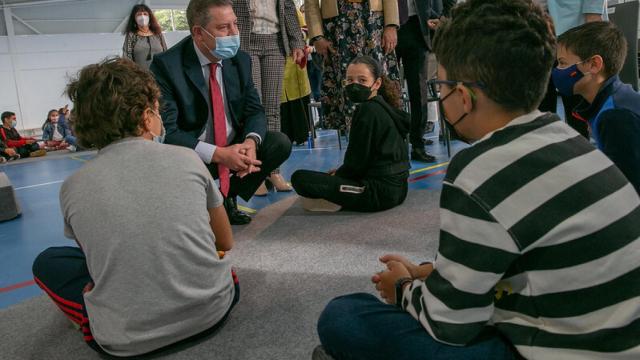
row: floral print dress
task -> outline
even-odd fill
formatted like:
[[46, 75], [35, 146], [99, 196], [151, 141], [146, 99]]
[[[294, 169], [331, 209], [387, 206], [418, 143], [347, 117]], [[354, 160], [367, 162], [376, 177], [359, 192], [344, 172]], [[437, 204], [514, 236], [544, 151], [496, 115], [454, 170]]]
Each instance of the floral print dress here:
[[339, 16], [323, 20], [324, 37], [331, 42], [336, 52], [328, 56], [324, 63], [324, 72], [322, 88], [322, 99], [325, 125], [330, 128], [339, 129], [349, 129], [355, 105], [346, 99], [343, 93], [344, 88], [342, 82], [346, 75], [346, 69], [349, 63], [355, 58], [362, 55], [370, 55], [382, 65], [384, 73], [392, 80], [400, 81], [399, 68], [395, 51], [385, 56], [381, 45], [381, 41], [384, 28], [384, 17], [382, 12], [370, 12], [368, 1], [357, 3], [344, 0], [338, 0]]

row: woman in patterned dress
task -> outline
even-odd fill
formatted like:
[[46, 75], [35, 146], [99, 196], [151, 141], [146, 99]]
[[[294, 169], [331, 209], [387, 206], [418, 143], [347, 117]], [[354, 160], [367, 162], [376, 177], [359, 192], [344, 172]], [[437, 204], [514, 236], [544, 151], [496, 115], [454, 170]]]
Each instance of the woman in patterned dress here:
[[343, 94], [343, 78], [349, 63], [358, 56], [369, 55], [382, 65], [384, 74], [391, 80], [399, 81], [399, 69], [394, 49], [397, 43], [397, 30], [399, 26], [398, 6], [397, 1], [367, 0], [323, 0], [321, 6], [318, 0], [305, 0], [305, 13], [312, 45], [315, 46], [317, 52], [324, 57], [324, 71], [321, 100], [323, 104], [324, 120], [328, 127], [339, 129], [349, 128], [351, 119], [355, 107]]

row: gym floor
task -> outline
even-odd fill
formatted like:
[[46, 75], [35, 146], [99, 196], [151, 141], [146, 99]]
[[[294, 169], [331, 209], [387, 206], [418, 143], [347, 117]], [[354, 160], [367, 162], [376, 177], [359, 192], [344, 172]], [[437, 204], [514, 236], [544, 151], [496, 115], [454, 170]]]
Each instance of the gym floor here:
[[[49, 156], [37, 159], [21, 160], [0, 166], [0, 171], [5, 172], [13, 185], [22, 213], [20, 218], [0, 223], [0, 310], [43, 293], [34, 283], [31, 272], [31, 265], [36, 256], [47, 247], [74, 244], [63, 236], [63, 222], [59, 206], [58, 193], [63, 181], [95, 156], [95, 152], [81, 152], [55, 156]], [[306, 145], [294, 146], [291, 156], [280, 169], [283, 175], [287, 180], [295, 170], [302, 168], [323, 171], [338, 167], [341, 163], [347, 145], [344, 136], [342, 141], [343, 149], [338, 149], [338, 139], [334, 130], [320, 130], [314, 148], [310, 150]], [[427, 189], [439, 192], [449, 158], [445, 146], [437, 141], [436, 137], [433, 145], [427, 146], [427, 150], [437, 157], [437, 161], [431, 164], [412, 162], [410, 181], [410, 189]], [[249, 202], [239, 201], [241, 209], [251, 214], [296, 193], [291, 192], [285, 193], [277, 193], [272, 191], [265, 197], [254, 197]], [[464, 147], [464, 144], [453, 142], [452, 153]]]

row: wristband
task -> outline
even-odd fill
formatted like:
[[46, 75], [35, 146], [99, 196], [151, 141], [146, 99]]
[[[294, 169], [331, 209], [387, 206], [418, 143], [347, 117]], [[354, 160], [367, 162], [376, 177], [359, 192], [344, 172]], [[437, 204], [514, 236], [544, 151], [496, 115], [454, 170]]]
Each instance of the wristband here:
[[395, 294], [396, 306], [402, 308], [403, 288], [405, 284], [413, 281], [414, 280], [408, 277], [402, 277], [397, 280], [395, 284]]

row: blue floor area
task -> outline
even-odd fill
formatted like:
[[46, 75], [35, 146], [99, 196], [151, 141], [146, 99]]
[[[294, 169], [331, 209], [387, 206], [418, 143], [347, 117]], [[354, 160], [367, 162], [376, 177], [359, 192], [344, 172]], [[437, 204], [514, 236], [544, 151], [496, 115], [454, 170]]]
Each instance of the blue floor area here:
[[[59, 206], [58, 194], [63, 181], [81, 167], [85, 162], [93, 157], [92, 153], [80, 153], [73, 156], [48, 159], [44, 158], [39, 161], [22, 163], [18, 162], [0, 166], [0, 171], [5, 172], [12, 183], [22, 210], [22, 216], [17, 219], [0, 223], [0, 310], [42, 293], [32, 282], [31, 265], [35, 257], [42, 251], [50, 246], [75, 245], [63, 236], [63, 221]], [[346, 138], [342, 139], [343, 150], [339, 150], [337, 137], [334, 130], [319, 131], [314, 149], [309, 149], [306, 145], [294, 146], [291, 156], [282, 166], [281, 172], [287, 180], [295, 170], [302, 168], [323, 171], [338, 167], [341, 163], [346, 147]], [[435, 141], [435, 144], [427, 147], [429, 152], [436, 156], [438, 162], [431, 164], [412, 162], [410, 189], [428, 189], [439, 190], [448, 158], [445, 146]], [[271, 192], [267, 197], [253, 197], [248, 203], [239, 199], [239, 204], [251, 213], [294, 194]], [[454, 152], [464, 147], [463, 143], [453, 143], [452, 148]]]

